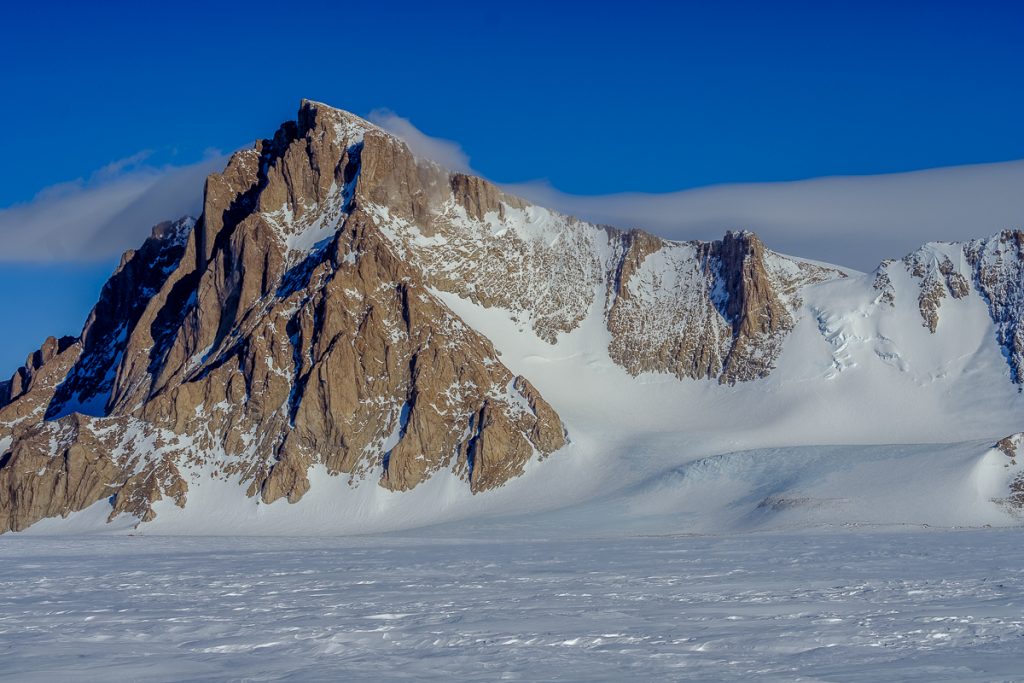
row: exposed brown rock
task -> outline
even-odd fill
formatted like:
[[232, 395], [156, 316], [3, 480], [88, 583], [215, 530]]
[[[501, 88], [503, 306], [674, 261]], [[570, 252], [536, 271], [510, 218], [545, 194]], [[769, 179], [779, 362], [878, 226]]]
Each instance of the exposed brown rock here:
[[939, 317], [938, 311], [942, 301], [946, 295], [944, 285], [936, 281], [931, 281], [922, 284], [919, 296], [919, 307], [925, 326], [929, 328], [930, 332], [935, 333], [938, 327]]
[[6, 406], [31, 391], [47, 374], [43, 369], [58, 356], [63, 354], [77, 342], [76, 338], [67, 336], [56, 338], [51, 336], [46, 339], [40, 349], [30, 354], [23, 366], [17, 369], [11, 379], [0, 384], [0, 410]]
[[1016, 475], [1011, 482], [1009, 489], [1009, 494], [1007, 501], [1011, 506], [1019, 509], [1024, 508], [1024, 473]]
[[1024, 472], [1020, 472], [1020, 466], [1017, 459], [1018, 455], [1022, 455], [1021, 448], [1024, 443], [1024, 433], [1016, 433], [1001, 439], [993, 447], [1004, 454], [1010, 461], [1004, 466], [1010, 469], [1011, 474], [1008, 483], [1007, 498], [995, 501], [1004, 504], [1017, 511], [1024, 509]]
[[111, 498], [110, 520], [124, 512], [146, 522], [154, 518], [153, 504], [168, 495], [180, 506], [184, 506], [187, 487], [172, 460], [185, 450], [176, 436], [127, 417], [95, 418], [74, 413], [59, 419], [34, 422], [17, 434], [7, 452], [0, 455], [0, 531], [23, 529], [43, 518], [68, 515], [105, 499]]
[[6, 386], [6, 401], [0, 401], [0, 438], [28, 427], [42, 419], [58, 387], [65, 378], [81, 352], [81, 346], [77, 339], [70, 337], [55, 338], [49, 337], [41, 348], [30, 355], [25, 365], [17, 370]]
[[[646, 233], [634, 231], [623, 236], [621, 257], [609, 283], [611, 304], [607, 314], [607, 325], [612, 335], [609, 350], [610, 357], [632, 374], [644, 372], [670, 372], [681, 378], [715, 378], [720, 375], [730, 342], [729, 324], [716, 308], [712, 294], [717, 276], [704, 266], [700, 245], [672, 245]], [[672, 266], [666, 274], [659, 269], [643, 267], [648, 257], [659, 252]], [[663, 279], [667, 276], [673, 278], [668, 283]]]
[[112, 509], [107, 520], [111, 520], [123, 513], [135, 516], [143, 522], [151, 521], [157, 516], [152, 507], [154, 503], [162, 499], [164, 495], [171, 497], [177, 506], [182, 508], [186, 505], [188, 487], [174, 463], [166, 458], [149, 463], [143, 470], [128, 477], [120, 487], [112, 500]]
[[361, 153], [360, 176], [357, 191], [359, 204], [386, 207], [391, 217], [419, 226], [428, 234], [432, 234], [434, 223], [444, 201], [450, 195], [450, 186], [447, 172], [436, 164], [416, 159], [405, 144], [393, 137], [377, 130], [371, 130], [365, 134]]
[[891, 307], [895, 307], [895, 293], [891, 279], [888, 272], [889, 267], [896, 262], [890, 259], [887, 259], [882, 261], [875, 273], [875, 278], [873, 284], [873, 288], [880, 293], [878, 297], [878, 301]]
[[939, 264], [939, 271], [944, 277], [946, 287], [952, 297], [956, 299], [961, 299], [967, 296], [970, 292], [970, 287], [966, 278], [959, 272], [955, 268], [951, 260], [946, 256]]
[[1006, 437], [1002, 439], [995, 444], [995, 448], [1001, 451], [1008, 457], [1012, 459], [1016, 457], [1021, 444], [1024, 439], [1024, 433], [1018, 433]]
[[777, 292], [777, 287], [767, 272], [766, 251], [760, 240], [751, 233], [737, 233], [729, 232], [720, 243], [710, 243], [711, 258], [717, 258], [719, 265], [719, 278], [723, 281], [726, 294], [725, 313], [732, 325], [733, 344], [725, 361], [721, 381], [731, 383], [737, 381], [767, 376], [781, 348], [779, 336], [792, 329], [793, 319]]
[[118, 467], [102, 453], [104, 449], [88, 431], [83, 432], [73, 415], [58, 422], [39, 423], [19, 434], [8, 452], [2, 456], [0, 471], [0, 531], [24, 529], [42, 518], [69, 515], [113, 494], [122, 475]]
[[993, 237], [960, 243], [935, 243], [927, 245], [904, 257], [903, 262], [909, 274], [919, 281], [918, 303], [924, 325], [934, 334], [941, 323], [941, 308], [946, 298], [963, 299], [976, 290], [986, 303], [996, 328], [997, 340], [1007, 359], [1013, 383], [1021, 384], [1024, 379], [1024, 310], [1024, 231], [1006, 230]]
[[926, 255], [919, 251], [904, 258], [904, 262], [912, 276], [920, 280], [920, 289], [918, 303], [924, 324], [932, 333], [936, 332], [939, 322], [939, 310], [944, 299], [948, 296], [958, 299], [965, 297], [971, 291], [967, 280], [956, 268], [948, 256], [943, 255], [939, 258], [935, 256]]
[[499, 219], [504, 219], [506, 207], [521, 209], [526, 208], [526, 203], [519, 198], [503, 193], [494, 185], [481, 178], [460, 173], [450, 175], [450, 184], [453, 196], [458, 203], [465, 208], [467, 215], [474, 220], [483, 221], [488, 213], [494, 212], [498, 214]]
[[188, 236], [196, 222], [188, 216], [176, 221], [161, 223], [154, 227], [150, 236], [138, 250], [130, 250], [122, 256], [120, 264], [102, 289], [99, 300], [89, 315], [80, 337], [81, 353], [56, 392], [46, 411], [47, 419], [55, 419], [72, 410], [100, 416], [105, 414], [126, 339], [132, 334], [151, 300], [161, 289], [171, 273], [175, 271], [184, 252]]
[[963, 247], [964, 254], [974, 271], [974, 285], [984, 297], [997, 330], [997, 340], [1006, 355], [1011, 371], [1011, 379], [1018, 384], [1024, 383], [1024, 230], [1007, 230], [989, 239], [968, 241]]
[[[670, 372], [682, 378], [714, 378], [725, 384], [765, 377], [773, 367], [785, 336], [795, 324], [790, 310], [799, 304], [797, 293], [799, 288], [809, 283], [842, 276], [840, 272], [770, 254], [754, 234], [728, 232], [723, 240], [709, 243], [671, 243], [635, 230], [623, 236], [621, 255], [613, 279], [612, 301], [607, 317], [612, 339], [609, 351], [613, 359], [633, 374], [644, 372]], [[658, 256], [659, 268], [644, 268], [645, 260]]]

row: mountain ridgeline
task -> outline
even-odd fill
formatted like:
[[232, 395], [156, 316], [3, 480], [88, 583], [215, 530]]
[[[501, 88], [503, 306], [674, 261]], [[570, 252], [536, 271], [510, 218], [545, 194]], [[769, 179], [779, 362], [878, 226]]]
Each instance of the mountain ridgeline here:
[[[855, 278], [858, 273], [773, 253], [751, 232], [730, 232], [714, 242], [674, 242], [644, 232], [593, 225], [528, 203], [477, 177], [455, 173], [414, 155], [402, 140], [349, 113], [304, 100], [295, 121], [232, 157], [223, 172], [207, 178], [202, 215], [157, 225], [139, 250], [126, 252], [77, 338], [48, 339], [0, 389], [0, 531], [22, 530], [44, 518], [61, 517], [101, 504], [111, 520], [123, 515], [150, 522], [160, 501], [187, 508], [192, 492], [210, 479], [235, 484], [238, 494], [266, 504], [298, 503], [309, 493], [315, 471], [342, 478], [351, 489], [375, 485], [402, 495], [444, 472], [475, 494], [502, 487], [545, 459], [570, 458], [574, 430], [537, 387], [538, 381], [508, 367], [493, 339], [454, 311], [452, 301], [503, 315], [523, 335], [532, 335], [554, 349], [586, 329], [612, 364], [638, 381], [648, 377], [719, 385], [724, 395], [772, 376], [798, 321], [819, 314], [805, 303], [805, 293]], [[866, 315], [879, 315], [911, 296], [918, 325], [938, 335], [947, 301], [976, 298], [986, 306], [993, 328], [991, 343], [1005, 358], [1006, 383], [1024, 380], [1024, 232], [1009, 232], [960, 244], [930, 244], [899, 261], [886, 261], [871, 275]], [[829, 321], [818, 322], [826, 345]]]

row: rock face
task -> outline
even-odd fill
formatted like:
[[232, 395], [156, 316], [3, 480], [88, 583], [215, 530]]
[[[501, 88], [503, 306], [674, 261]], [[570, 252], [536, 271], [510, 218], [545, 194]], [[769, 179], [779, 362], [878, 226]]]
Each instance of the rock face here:
[[[77, 338], [64, 336], [60, 338], [48, 337], [39, 350], [32, 353], [26, 360], [25, 365], [17, 369], [11, 379], [0, 383], [0, 411], [12, 403], [28, 396], [32, 393], [50, 395], [56, 383], [60, 381], [67, 369], [63, 367], [62, 361], [55, 360], [60, 357], [66, 362], [67, 357], [76, 356], [81, 351]], [[51, 392], [46, 393], [47, 387]]]
[[610, 284], [611, 292], [607, 326], [612, 333], [611, 357], [633, 374], [644, 372], [669, 372], [681, 378], [714, 378], [725, 384], [768, 376], [782, 347], [782, 342], [795, 323], [792, 312], [800, 303], [796, 292], [804, 285], [844, 276], [842, 272], [783, 257], [769, 252], [752, 232], [728, 233], [722, 240], [706, 243], [671, 243], [638, 231], [621, 236], [621, 256]]
[[[660, 373], [729, 385], [769, 376], [797, 319], [803, 287], [845, 277], [842, 271], [773, 253], [751, 232], [731, 232], [714, 242], [672, 242], [641, 231], [597, 226], [532, 205], [484, 181], [415, 157], [401, 140], [348, 113], [304, 100], [295, 121], [232, 157], [224, 171], [207, 178], [202, 216], [158, 225], [139, 250], [126, 253], [77, 338], [49, 339], [0, 389], [0, 533], [110, 500], [110, 519], [124, 513], [148, 522], [159, 499], [186, 507], [195, 482], [222, 478], [260, 501], [298, 503], [310, 489], [314, 469], [342, 476], [353, 486], [378, 485], [395, 492], [407, 491], [446, 471], [475, 494], [502, 486], [523, 473], [528, 463], [559, 452], [571, 436], [557, 412], [530, 382], [504, 365], [492, 341], [468, 325], [443, 302], [451, 295], [503, 311], [525, 331], [552, 345], [588, 325], [607, 332], [607, 355], [631, 374]], [[1018, 382], [1023, 358], [1020, 232], [883, 265], [874, 280], [880, 296], [892, 295], [891, 270], [902, 266], [921, 283], [920, 311], [927, 326], [938, 329], [943, 298], [967, 296], [972, 287], [986, 298]]]
[[1019, 384], [1024, 383], [1024, 230], [1007, 231], [988, 239], [974, 240], [964, 245], [964, 253], [973, 270], [973, 282], [975, 287], [988, 303], [991, 316], [996, 325], [998, 339], [1011, 368], [1013, 381]]
[[1003, 453], [1009, 460], [1003, 465], [1008, 469], [1012, 468], [1005, 504], [1015, 511], [1024, 510], [1024, 433], [1016, 433], [1002, 439], [995, 444], [995, 449]]
[[188, 236], [195, 223], [194, 219], [188, 217], [157, 225], [139, 250], [126, 252], [114, 273], [104, 286], [98, 302], [88, 317], [78, 343], [82, 350], [74, 365], [58, 388], [46, 411], [46, 419], [54, 419], [73, 412], [96, 416], [106, 415], [111, 391], [127, 338], [134, 330], [152, 298], [159, 292], [170, 273], [174, 271], [183, 254]]

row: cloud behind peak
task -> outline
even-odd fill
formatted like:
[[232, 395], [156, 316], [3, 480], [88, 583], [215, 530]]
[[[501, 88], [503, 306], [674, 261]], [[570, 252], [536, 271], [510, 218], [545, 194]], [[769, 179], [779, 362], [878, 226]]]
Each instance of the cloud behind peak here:
[[[726, 184], [665, 193], [618, 193], [603, 195], [576, 195], [562, 192], [543, 179], [501, 185], [505, 190], [537, 204], [594, 222], [628, 228], [638, 227], [674, 240], [715, 239], [731, 228], [756, 231], [771, 249], [861, 270], [872, 270], [883, 258], [898, 258], [926, 242], [964, 240], [1024, 226], [1024, 160], [998, 163], [968, 165], [880, 175], [824, 177], [798, 181]], [[452, 170], [480, 175], [471, 168], [469, 155], [454, 141], [430, 137], [408, 120], [389, 110], [374, 110], [369, 120], [405, 140], [416, 155], [428, 158]]]
[[[642, 228], [674, 240], [715, 239], [729, 229], [754, 230], [774, 250], [863, 270], [872, 269], [882, 258], [897, 258], [927, 241], [969, 239], [1024, 225], [1024, 160], [951, 167], [885, 175], [829, 177], [789, 182], [728, 184], [664, 193], [620, 193], [604, 195], [575, 195], [562, 192], [542, 179], [502, 185], [505, 190], [544, 206], [600, 224]], [[139, 244], [154, 224], [186, 214], [199, 215], [205, 176], [224, 167], [226, 156], [212, 151], [200, 162], [184, 166], [154, 165], [147, 150], [105, 166], [87, 178], [47, 187], [28, 202], [0, 210], [0, 262], [89, 262], [109, 259]], [[474, 173], [469, 156], [457, 142], [424, 134], [409, 120], [387, 109], [376, 109], [367, 118], [406, 141], [414, 153], [457, 172]]]
[[115, 257], [127, 249], [137, 247], [156, 223], [188, 214], [197, 215], [201, 209], [204, 180], [208, 174], [223, 167], [226, 157], [218, 152], [211, 152], [201, 161], [187, 165], [153, 165], [146, 163], [152, 156], [149, 151], [142, 151], [127, 158], [115, 161], [94, 172], [89, 178], [56, 184], [43, 189], [30, 201], [0, 209], [0, 261], [30, 263], [75, 262], [82, 263], [104, 261]]

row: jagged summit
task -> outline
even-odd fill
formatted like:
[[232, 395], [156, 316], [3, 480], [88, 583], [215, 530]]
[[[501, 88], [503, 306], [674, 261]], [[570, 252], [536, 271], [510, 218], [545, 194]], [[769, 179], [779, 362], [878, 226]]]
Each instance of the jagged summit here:
[[[202, 215], [158, 225], [139, 249], [125, 253], [77, 339], [49, 340], [0, 390], [0, 530], [25, 528], [39, 520], [99, 505], [111, 519], [123, 514], [145, 521], [195, 506], [189, 502], [215, 489], [265, 507], [300, 503], [337, 480], [346, 483], [341, 499], [384, 501], [445, 484], [457, 496], [501, 489], [533, 471], [551, 472], [549, 459], [572, 479], [587, 477], [572, 468], [600, 450], [575, 395], [549, 377], [582, 358], [589, 359], [568, 384], [600, 381], [608, 401], [655, 380], [683, 393], [722, 385], [715, 401], [731, 401], [800, 375], [805, 386], [819, 387], [873, 357], [907, 376], [938, 362], [943, 372], [967, 355], [944, 330], [982, 311], [992, 347], [1006, 352], [1012, 381], [1020, 382], [1021, 240], [1010, 233], [885, 264], [871, 277], [771, 252], [753, 232], [737, 231], [711, 242], [665, 240], [649, 233], [594, 225], [529, 203], [478, 177], [453, 172], [414, 155], [404, 141], [347, 112], [304, 99], [296, 117], [207, 178]], [[910, 306], [936, 341], [902, 330]], [[678, 414], [691, 411], [690, 399], [679, 399]], [[947, 306], [946, 295], [970, 308]]]

